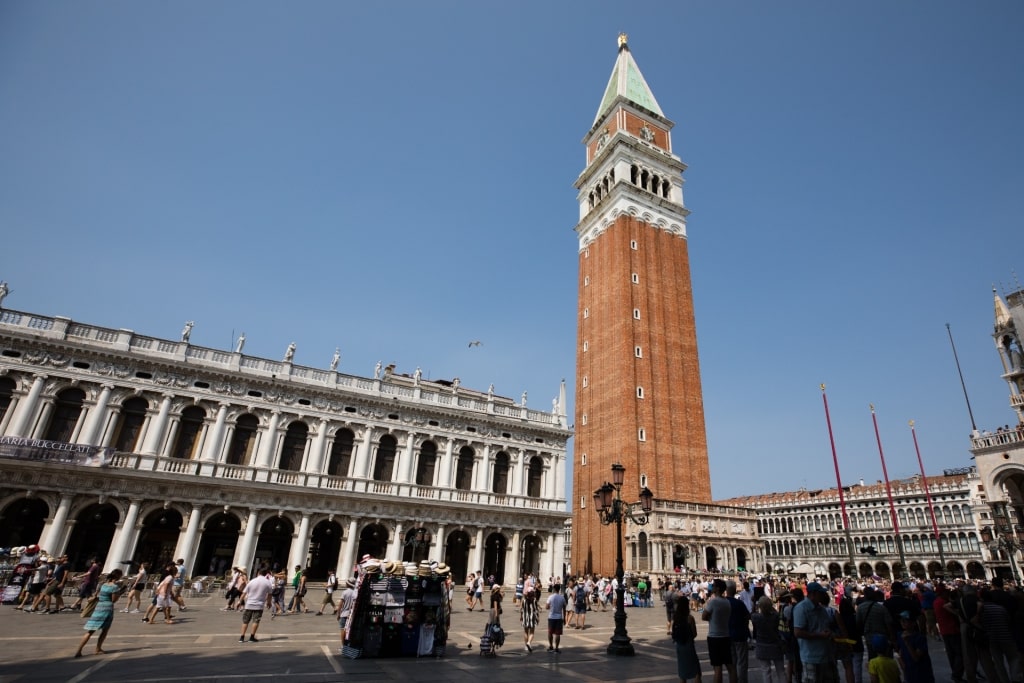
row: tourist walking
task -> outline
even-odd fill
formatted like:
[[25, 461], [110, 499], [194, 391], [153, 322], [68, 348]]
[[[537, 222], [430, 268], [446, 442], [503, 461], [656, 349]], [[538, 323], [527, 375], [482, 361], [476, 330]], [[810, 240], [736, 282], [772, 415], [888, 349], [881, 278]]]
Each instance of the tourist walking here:
[[236, 601], [243, 592], [246, 581], [246, 570], [240, 566], [234, 566], [232, 572], [232, 576], [225, 595], [227, 602], [222, 611], [231, 611], [235, 609]]
[[520, 618], [524, 631], [524, 639], [525, 647], [528, 652], [532, 652], [532, 646], [535, 634], [535, 630], [539, 620], [539, 609], [537, 592], [531, 589], [524, 592], [521, 608], [521, 613]]
[[177, 573], [177, 569], [175, 565], [168, 565], [165, 570], [165, 574], [155, 590], [155, 609], [151, 617], [147, 611], [147, 614], [150, 624], [156, 623], [156, 616], [162, 611], [164, 614], [164, 623], [169, 624], [175, 623], [171, 615], [171, 606], [174, 602], [173, 589], [173, 585], [174, 579]]
[[336, 575], [334, 569], [330, 569], [325, 584], [325, 594], [321, 604], [320, 608], [316, 614], [318, 616], [323, 614], [326, 607], [330, 606], [332, 614], [336, 611], [333, 599], [333, 595], [338, 585], [338, 580]]
[[121, 569], [115, 569], [109, 574], [105, 583], [100, 587], [94, 609], [84, 627], [86, 633], [83, 637], [74, 656], [78, 658], [82, 656], [82, 651], [95, 631], [100, 631], [95, 650], [95, 654], [106, 654], [102, 648], [114, 618], [114, 605], [120, 596], [121, 592], [120, 581], [123, 575]]
[[[139, 613], [141, 609], [141, 597], [148, 581], [148, 576], [149, 562], [142, 562], [139, 567], [139, 570], [132, 580], [127, 596], [126, 605], [122, 612], [127, 613]], [[134, 602], [135, 606], [134, 612], [132, 612], [132, 607]]]
[[268, 576], [270, 569], [264, 566], [259, 571], [259, 575], [247, 584], [241, 597], [244, 607], [242, 618], [242, 627], [239, 642], [245, 642], [246, 633], [251, 623], [252, 628], [248, 642], [258, 642], [256, 635], [264, 609], [269, 606], [271, 593], [273, 586]]
[[546, 604], [548, 611], [548, 652], [560, 653], [560, 639], [563, 632], [566, 603], [566, 599], [561, 590], [561, 585], [555, 582], [552, 587], [552, 591], [547, 600]]
[[338, 609], [339, 632], [342, 645], [343, 647], [347, 640], [347, 627], [357, 596], [355, 588], [356, 582], [353, 578], [349, 578], [339, 600]]
[[780, 615], [776, 610], [770, 597], [764, 595], [759, 599], [751, 616], [751, 620], [754, 627], [755, 657], [759, 661], [764, 672], [764, 683], [785, 683], [787, 679], [784, 653], [785, 645], [779, 630]]
[[83, 601], [91, 596], [95, 590], [98, 584], [101, 568], [95, 556], [89, 560], [89, 567], [87, 571], [75, 577], [76, 580], [80, 580], [78, 598], [71, 607], [72, 610], [80, 610]]
[[587, 594], [584, 581], [581, 578], [577, 583], [573, 596], [574, 604], [574, 610], [575, 628], [581, 630], [585, 629], [586, 614], [589, 607]]
[[[697, 626], [689, 608], [689, 601], [684, 599], [674, 600], [670, 633], [676, 649], [677, 671], [680, 683], [699, 682], [701, 677], [701, 669], [695, 646], [695, 639], [697, 635]], [[772, 683], [770, 678], [767, 683]]]

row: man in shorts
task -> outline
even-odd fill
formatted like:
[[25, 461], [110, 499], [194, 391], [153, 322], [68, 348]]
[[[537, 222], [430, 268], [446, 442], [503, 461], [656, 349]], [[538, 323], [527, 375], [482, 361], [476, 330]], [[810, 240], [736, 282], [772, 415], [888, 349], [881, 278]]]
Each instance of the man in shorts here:
[[726, 589], [726, 582], [721, 579], [715, 579], [712, 584], [712, 594], [704, 606], [701, 619], [709, 622], [707, 641], [709, 660], [713, 668], [713, 683], [722, 683], [722, 666], [727, 668], [730, 683], [734, 683], [737, 679], [737, 674], [732, 655], [732, 647], [729, 632], [729, 624], [731, 613], [731, 605], [728, 599], [724, 596]]
[[564, 624], [566, 603], [566, 599], [561, 590], [561, 585], [557, 583], [553, 587], [553, 591], [549, 596], [546, 603], [549, 611], [548, 620], [548, 638], [549, 642], [548, 651], [558, 653], [560, 652], [559, 646]]
[[269, 606], [273, 583], [268, 576], [270, 571], [268, 567], [264, 566], [259, 569], [258, 576], [247, 584], [241, 597], [244, 607], [242, 618], [242, 629], [239, 639], [240, 643], [245, 642], [246, 633], [251, 622], [252, 628], [249, 638], [249, 642], [259, 642], [256, 636], [264, 609]]
[[343, 647], [346, 641], [347, 627], [357, 595], [355, 588], [356, 582], [354, 578], [350, 578], [346, 580], [346, 585], [341, 595], [338, 606], [338, 616], [340, 639]]

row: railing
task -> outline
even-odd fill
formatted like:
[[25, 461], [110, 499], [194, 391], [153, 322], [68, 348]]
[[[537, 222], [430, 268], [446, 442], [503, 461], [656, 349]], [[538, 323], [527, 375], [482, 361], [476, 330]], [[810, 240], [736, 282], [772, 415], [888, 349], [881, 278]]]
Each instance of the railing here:
[[400, 374], [388, 379], [357, 377], [336, 372], [265, 359], [250, 357], [237, 353], [197, 346], [184, 342], [137, 335], [129, 330], [118, 330], [75, 322], [65, 317], [48, 317], [4, 309], [0, 314], [0, 325], [18, 328], [39, 336], [58, 340], [73, 338], [141, 356], [188, 359], [195, 368], [210, 367], [219, 370], [226, 369], [263, 378], [291, 379], [299, 385], [307, 384], [321, 388], [328, 386], [378, 395], [394, 396], [405, 400], [442, 406], [457, 406], [463, 410], [494, 415], [510, 419], [522, 420], [559, 427], [562, 416], [547, 411], [531, 410], [514, 403], [509, 398], [497, 397], [466, 389], [455, 391], [443, 388], [433, 381], [414, 385], [412, 378]]
[[[160, 473], [177, 477], [193, 477], [199, 480], [220, 480], [236, 482], [258, 483], [328, 491], [340, 491], [377, 496], [428, 501], [451, 501], [469, 505], [482, 505], [506, 508], [525, 508], [569, 514], [565, 510], [566, 500], [531, 497], [491, 492], [433, 487], [401, 482], [386, 482], [306, 472], [241, 465], [132, 453], [116, 452], [110, 458], [106, 467], [117, 470]], [[53, 458], [40, 458], [60, 464], [57, 451]]]
[[978, 450], [988, 448], [1019, 444], [1024, 443], [1024, 426], [1019, 426], [1018, 428], [989, 434], [984, 434], [980, 437], [972, 438], [972, 450]]

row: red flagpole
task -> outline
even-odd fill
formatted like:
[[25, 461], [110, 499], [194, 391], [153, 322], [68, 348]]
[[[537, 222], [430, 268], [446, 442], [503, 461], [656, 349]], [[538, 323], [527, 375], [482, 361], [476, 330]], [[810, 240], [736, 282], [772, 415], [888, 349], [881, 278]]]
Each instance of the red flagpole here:
[[[869, 404], [882, 466], [883, 473], [893, 526], [895, 534], [896, 543], [900, 558], [901, 570], [905, 572], [906, 568], [903, 546], [898, 523], [897, 515], [891, 491], [890, 481], [889, 480], [875, 412], [873, 405]], [[896, 580], [902, 576], [896, 576]]]
[[856, 564], [854, 560], [852, 542], [850, 534], [850, 526], [846, 507], [843, 487], [841, 481], [837, 455], [830, 415], [825, 388], [825, 383], [820, 385], [822, 393], [824, 408], [831, 446], [837, 484], [837, 488], [843, 521], [844, 531], [846, 538], [849, 561], [852, 569], [852, 575], [856, 575]]
[[914, 421], [910, 419], [909, 424], [911, 431], [921, 474], [923, 487], [925, 492], [930, 514], [935, 538], [937, 544], [943, 573], [946, 568], [942, 544], [939, 534], [934, 507], [929, 488], [915, 430]]

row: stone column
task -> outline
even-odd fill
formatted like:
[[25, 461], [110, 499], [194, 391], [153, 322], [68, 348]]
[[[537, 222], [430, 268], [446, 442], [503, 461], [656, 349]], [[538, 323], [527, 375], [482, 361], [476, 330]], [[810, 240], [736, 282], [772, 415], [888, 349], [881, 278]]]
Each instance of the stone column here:
[[434, 543], [430, 557], [431, 560], [438, 562], [443, 562], [446, 549], [446, 525], [443, 523], [439, 523], [436, 531]]
[[36, 414], [38, 402], [46, 381], [47, 375], [40, 375], [35, 377], [27, 395], [23, 400], [19, 400], [17, 413], [12, 417], [8, 433], [13, 436], [25, 437], [29, 436], [33, 418]]
[[272, 411], [266, 432], [260, 444], [260, 449], [257, 455], [256, 462], [256, 467], [267, 468], [271, 467], [272, 460], [277, 440], [278, 423], [281, 415], [279, 411]]
[[400, 560], [402, 556], [402, 547], [404, 542], [403, 533], [403, 526], [401, 521], [396, 521], [395, 524], [394, 536], [388, 550], [387, 557], [393, 560]]
[[357, 535], [358, 531], [358, 518], [350, 519], [343, 546], [342, 553], [337, 572], [340, 576], [344, 576], [348, 578], [353, 576], [353, 570], [357, 561], [356, 554], [359, 540]]
[[113, 388], [113, 385], [103, 385], [99, 396], [85, 423], [77, 440], [78, 443], [93, 446], [97, 445], [102, 434], [101, 428], [106, 421], [107, 413], [107, 409]]
[[[452, 488], [452, 469], [454, 446], [455, 442], [453, 438], [449, 438], [443, 455], [441, 458], [440, 474], [438, 480], [438, 487], [443, 488]], [[475, 569], [472, 571], [478, 571]]]
[[414, 459], [414, 446], [415, 434], [409, 431], [406, 438], [406, 445], [398, 454], [398, 461], [396, 464], [396, 481], [399, 483], [408, 483], [414, 480], [412, 476], [412, 467]]
[[565, 500], [565, 486], [563, 478], [564, 472], [564, 458], [560, 455], [556, 454], [552, 456], [553, 462], [553, 472], [552, 476], [553, 482], [553, 489], [551, 499], [556, 500]]
[[[506, 565], [506, 575], [503, 580], [507, 584], [513, 584], [517, 582], [521, 574], [521, 532], [517, 529], [513, 534], [511, 552]], [[510, 566], [512, 573], [509, 577]]]
[[525, 478], [525, 451], [522, 449], [518, 449], [518, 453], [512, 462], [512, 495], [521, 496], [525, 495], [525, 489], [524, 484]]
[[196, 573], [194, 565], [195, 559], [194, 555], [201, 517], [202, 505], [194, 504], [190, 512], [184, 536], [180, 537], [176, 550], [176, 555], [175, 559], [182, 558], [185, 560], [185, 570], [186, 576], [192, 576]]
[[41, 407], [36, 422], [32, 431], [32, 438], [37, 439], [43, 439], [46, 434], [52, 412], [54, 408], [54, 400], [50, 398], [45, 398], [41, 400]]
[[174, 450], [178, 430], [180, 426], [180, 417], [171, 415], [169, 419], [169, 425], [167, 431], [166, 440], [158, 447], [157, 455], [167, 457], [171, 457]]
[[470, 572], [478, 572], [483, 569], [484, 533], [483, 527], [478, 527], [475, 537], [475, 542], [473, 550], [470, 556]]
[[357, 449], [353, 474], [355, 478], [367, 479], [369, 476], [368, 472], [370, 460], [370, 454], [373, 429], [370, 425], [365, 425], [363, 439]]
[[15, 414], [17, 413], [20, 397], [16, 395], [13, 395], [6, 411], [0, 420], [0, 435], [5, 435]]
[[310, 452], [310, 456], [305, 464], [304, 471], [310, 474], [320, 474], [323, 470], [323, 464], [328, 424], [328, 420], [319, 420], [317, 433]]
[[165, 394], [156, 418], [150, 422], [149, 427], [146, 432], [143, 446], [141, 450], [142, 454], [151, 455], [156, 455], [162, 444], [164, 434], [167, 424], [169, 414], [171, 407], [173, 395]]
[[130, 559], [124, 556], [130, 546], [134, 546], [137, 533], [136, 527], [140, 504], [140, 500], [132, 499], [124, 519], [116, 533], [104, 565], [103, 572], [108, 573], [116, 569], [122, 568], [122, 560]]
[[239, 565], [251, 570], [255, 548], [255, 544], [257, 532], [257, 523], [259, 510], [251, 509], [249, 512], [241, 544], [236, 547], [236, 551], [232, 566]]
[[107, 418], [97, 438], [98, 444], [102, 447], [109, 447], [115, 435], [115, 427], [121, 412], [121, 406], [109, 406], [107, 412]]
[[491, 492], [490, 480], [491, 461], [490, 454], [490, 443], [484, 444], [482, 455], [478, 463], [478, 470], [476, 480], [476, 490], [487, 492]]
[[310, 539], [310, 513], [303, 513], [297, 534], [293, 539], [289, 553], [289, 568], [300, 564], [305, 570], [307, 562]]
[[213, 427], [206, 440], [199, 459], [208, 462], [219, 462], [221, 459], [221, 453], [223, 449], [223, 437], [227, 413], [229, 406], [227, 403], [220, 403]]
[[65, 534], [65, 529], [72, 500], [72, 495], [62, 494], [56, 511], [53, 516], [51, 521], [40, 536], [43, 540], [38, 544], [52, 554], [58, 556], [62, 553]]

